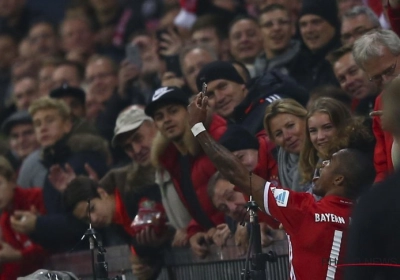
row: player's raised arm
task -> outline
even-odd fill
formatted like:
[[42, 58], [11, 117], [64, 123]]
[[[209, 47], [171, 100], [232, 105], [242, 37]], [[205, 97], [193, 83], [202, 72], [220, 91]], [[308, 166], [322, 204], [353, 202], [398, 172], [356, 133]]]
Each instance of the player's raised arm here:
[[260, 208], [264, 209], [264, 189], [266, 181], [262, 178], [254, 174], [249, 173], [245, 166], [229, 151], [213, 139], [206, 130], [203, 124], [206, 120], [207, 114], [207, 97], [200, 92], [188, 107], [189, 115], [189, 123], [192, 128], [192, 132], [202, 147], [204, 151], [216, 167], [226, 179], [239, 188], [247, 195], [253, 195], [254, 199]]

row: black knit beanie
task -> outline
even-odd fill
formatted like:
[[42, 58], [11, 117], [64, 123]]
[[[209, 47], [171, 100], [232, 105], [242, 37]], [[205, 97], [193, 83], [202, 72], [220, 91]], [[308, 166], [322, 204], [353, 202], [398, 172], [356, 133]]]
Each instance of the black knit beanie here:
[[299, 20], [302, 16], [309, 14], [315, 15], [319, 16], [328, 22], [334, 27], [336, 28], [340, 27], [340, 23], [338, 15], [338, 9], [337, 5], [336, 0], [303, 0], [303, 5], [299, 16]]
[[205, 65], [200, 71], [197, 77], [196, 82], [198, 91], [201, 91], [203, 82], [208, 83], [219, 79], [223, 79], [235, 82], [239, 84], [245, 84], [243, 79], [232, 64], [232, 63], [224, 61], [215, 61]]
[[251, 149], [258, 150], [259, 148], [259, 143], [256, 137], [254, 136], [248, 131], [243, 127], [239, 125], [228, 125], [226, 132], [222, 136], [218, 142], [230, 151], [233, 152], [241, 150]]

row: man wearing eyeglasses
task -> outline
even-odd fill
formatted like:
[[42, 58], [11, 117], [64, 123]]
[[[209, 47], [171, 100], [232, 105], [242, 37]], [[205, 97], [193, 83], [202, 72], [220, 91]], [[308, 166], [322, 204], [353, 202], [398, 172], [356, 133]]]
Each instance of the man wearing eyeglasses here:
[[[353, 49], [353, 56], [358, 66], [362, 68], [368, 77], [369, 81], [377, 85], [380, 90], [387, 84], [400, 74], [400, 66], [398, 64], [400, 53], [400, 39], [393, 31], [385, 30], [374, 30], [360, 37], [355, 43]], [[391, 153], [393, 144], [393, 137], [387, 132], [382, 130], [380, 115], [379, 113], [374, 113], [373, 124], [373, 131], [376, 139], [376, 143], [374, 155], [374, 162], [377, 175], [375, 181], [378, 182], [383, 180], [387, 174], [393, 172], [393, 166]], [[381, 93], [375, 100], [374, 112], [381, 112]]]
[[375, 14], [369, 7], [365, 6], [357, 6], [345, 12], [342, 17], [341, 34], [341, 40], [343, 45], [349, 45], [354, 43], [356, 39], [360, 37], [364, 34], [374, 29], [382, 28], [378, 18]]
[[300, 51], [300, 42], [292, 39], [295, 33], [295, 25], [291, 19], [289, 10], [282, 5], [278, 4], [272, 4], [265, 7], [261, 12], [259, 16], [259, 23], [262, 35], [264, 48], [264, 52], [256, 58], [255, 66], [256, 76], [261, 75], [266, 71], [277, 69], [287, 73], [288, 71], [286, 67]]

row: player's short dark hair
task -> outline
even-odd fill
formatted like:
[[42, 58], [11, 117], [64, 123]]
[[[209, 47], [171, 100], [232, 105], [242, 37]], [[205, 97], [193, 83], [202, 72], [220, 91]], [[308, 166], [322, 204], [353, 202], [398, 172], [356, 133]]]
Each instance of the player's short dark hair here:
[[197, 31], [209, 28], [214, 28], [217, 35], [220, 40], [226, 39], [228, 36], [228, 26], [229, 22], [227, 18], [219, 16], [215, 14], [206, 14], [199, 17], [198, 17], [191, 28], [191, 34], [192, 34]]
[[90, 200], [95, 198], [99, 198], [99, 194], [98, 194], [97, 190], [99, 186], [96, 182], [85, 176], [78, 176], [69, 183], [63, 194], [64, 204], [66, 211], [70, 213], [74, 211], [75, 207], [81, 202]]
[[345, 180], [346, 187], [347, 197], [355, 199], [365, 190], [373, 184], [375, 177], [375, 169], [373, 164], [373, 160], [364, 153], [356, 149], [351, 149], [347, 148], [339, 151], [336, 155], [340, 160], [340, 163], [336, 169], [336, 173], [344, 176]]

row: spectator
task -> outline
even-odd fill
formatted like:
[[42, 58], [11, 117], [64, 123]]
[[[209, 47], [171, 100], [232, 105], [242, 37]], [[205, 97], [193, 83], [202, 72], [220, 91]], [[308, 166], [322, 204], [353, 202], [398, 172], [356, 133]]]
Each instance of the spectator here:
[[329, 63], [325, 58], [331, 50], [337, 49], [340, 45], [340, 22], [337, 16], [337, 8], [335, 0], [304, 0], [303, 5], [298, 24], [303, 44], [302, 50], [292, 63], [289, 72], [294, 79], [302, 86], [309, 90], [322, 85], [337, 85], [338, 83]]
[[[366, 74], [370, 81], [375, 83], [381, 91], [383, 86], [388, 83], [400, 74], [400, 67], [397, 67], [397, 62], [400, 55], [400, 39], [393, 31], [385, 30], [375, 30], [360, 37], [355, 43], [353, 49], [353, 55], [357, 64]], [[375, 182], [382, 181], [385, 176], [393, 170], [393, 165], [391, 157], [391, 151], [393, 143], [393, 139], [390, 134], [382, 130], [380, 116], [374, 116], [373, 121], [373, 130], [376, 140], [374, 160], [377, 176]], [[376, 98], [374, 110], [377, 111], [381, 110], [381, 94]]]
[[[392, 176], [388, 176], [386, 179], [360, 198], [353, 212], [349, 236], [349, 246], [348, 246], [346, 263], [351, 264], [351, 266], [346, 267], [345, 279], [377, 279], [378, 276], [382, 279], [396, 279], [400, 277], [399, 271], [395, 266], [389, 265], [384, 265], [387, 260], [393, 260], [394, 263], [399, 257], [399, 245], [397, 237], [400, 233], [399, 225], [396, 221], [398, 220], [400, 211], [397, 201], [399, 189], [399, 169]], [[400, 81], [398, 76], [389, 85], [382, 94], [383, 109], [384, 113], [383, 123], [385, 127], [393, 136], [395, 142], [400, 143], [400, 122], [399, 107], [400, 101], [399, 97]], [[395, 156], [400, 157], [398, 150]]]
[[81, 119], [85, 118], [86, 113], [85, 112], [85, 93], [82, 89], [75, 87], [71, 87], [65, 84], [63, 86], [56, 88], [50, 92], [50, 97], [63, 100], [67, 105], [71, 111], [71, 115], [73, 119]]
[[[342, 269], [335, 267], [331, 270], [330, 261], [333, 257], [336, 263], [343, 263], [346, 245], [347, 229], [349, 225], [352, 204], [362, 190], [364, 185], [373, 182], [374, 170], [372, 163], [360, 151], [348, 149], [341, 150], [333, 155], [331, 159], [324, 163], [320, 177], [316, 182], [313, 190], [314, 194], [325, 197], [316, 203], [312, 194], [306, 193], [297, 193], [290, 189], [277, 188], [267, 181], [253, 174], [250, 182], [247, 168], [234, 156], [228, 151], [222, 148], [208, 133], [202, 124], [205, 120], [207, 112], [207, 100], [199, 100], [202, 96], [199, 94], [189, 107], [190, 112], [189, 123], [192, 127], [197, 124], [192, 131], [206, 153], [224, 176], [231, 182], [239, 187], [246, 195], [252, 195], [258, 206], [276, 219], [281, 222], [287, 233], [292, 255], [291, 272], [292, 277], [304, 279], [322, 279], [328, 277], [334, 279], [342, 279]], [[319, 262], [326, 259], [323, 264], [310, 270], [307, 264]], [[325, 219], [320, 217], [328, 213], [330, 223]], [[315, 247], [311, 250], [315, 253], [310, 254], [310, 245]], [[332, 246], [339, 248], [332, 253]], [[303, 237], [308, 236], [308, 243]]]
[[2, 232], [2, 237], [0, 253], [1, 265], [0, 263], [1, 272], [0, 279], [4, 280], [11, 279], [15, 279], [20, 276], [24, 276], [35, 271], [43, 267], [45, 258], [47, 254], [42, 247], [32, 241], [27, 235], [18, 233], [12, 226], [9, 220], [18, 219], [22, 219], [25, 217], [20, 214], [19, 210], [29, 211], [34, 210], [41, 214], [45, 214], [42, 192], [39, 188], [23, 189], [16, 185], [14, 171], [9, 163], [4, 157], [0, 157], [0, 180], [1, 190], [0, 195], [1, 199], [0, 208], [1, 212], [0, 217], [0, 224]]
[[[64, 199], [66, 210], [71, 213], [78, 219], [87, 223], [90, 221], [94, 228], [104, 228], [113, 224], [121, 227], [124, 233], [125, 242], [132, 247], [132, 253], [133, 271], [139, 279], [156, 279], [161, 268], [162, 260], [162, 246], [171, 234], [167, 230], [157, 234], [158, 238], [154, 239], [153, 246], [139, 246], [137, 243], [139, 233], [131, 225], [136, 216], [141, 205], [150, 205], [149, 209], [163, 214], [164, 211], [160, 203], [160, 195], [155, 186], [146, 186], [140, 190], [138, 189], [131, 193], [123, 192], [115, 185], [110, 185], [100, 186], [92, 180], [83, 176], [78, 176], [70, 182], [64, 192]], [[160, 225], [159, 229], [164, 230], [164, 226], [160, 217]], [[88, 204], [92, 208], [89, 213]], [[138, 260], [138, 257], [147, 261]]]
[[371, 30], [381, 28], [381, 25], [378, 18], [374, 12], [370, 8], [366, 6], [355, 6], [349, 10], [344, 13], [342, 17], [341, 34], [341, 40], [343, 45], [351, 45], [361, 36]]
[[379, 93], [377, 86], [369, 81], [366, 75], [360, 67], [356, 63], [353, 56], [351, 46], [345, 46], [332, 52], [329, 57], [331, 63], [336, 77], [341, 87], [352, 99], [352, 111], [359, 115], [368, 116], [373, 109], [374, 108], [375, 100]]
[[[247, 227], [243, 227], [245, 234], [241, 233], [242, 229], [240, 225], [243, 221], [249, 221], [249, 216], [246, 211], [246, 204], [247, 202], [243, 194], [235, 190], [235, 186], [228, 181], [217, 171], [211, 178], [208, 185], [208, 194], [211, 198], [215, 207], [226, 215], [228, 220], [228, 224], [224, 224], [218, 225], [217, 230], [212, 238], [215, 245], [223, 247], [232, 233], [231, 229], [229, 229], [229, 223], [234, 223], [233, 232], [235, 235], [235, 245], [239, 247], [241, 251], [246, 251], [249, 244], [248, 243], [249, 235]], [[266, 247], [276, 240], [284, 239], [284, 233], [272, 229], [264, 219], [265, 217], [269, 221], [273, 220], [268, 216], [261, 212], [258, 215], [260, 223], [261, 241], [262, 247]], [[279, 225], [275, 220], [274, 224]]]
[[306, 135], [305, 126], [305, 119], [307, 114], [307, 110], [297, 102], [291, 99], [281, 99], [273, 102], [267, 107], [263, 121], [265, 129], [269, 138], [278, 148], [277, 158], [279, 177], [281, 184], [294, 191], [307, 191], [307, 186], [302, 184], [303, 179], [301, 178], [298, 166], [301, 150], [304, 144]]
[[198, 91], [196, 83], [196, 79], [200, 70], [207, 64], [213, 61], [217, 61], [217, 56], [215, 52], [208, 48], [202, 45], [198, 46], [193, 46], [188, 46], [183, 49], [180, 55], [180, 60], [183, 76], [185, 80], [186, 84], [190, 90], [190, 95], [198, 94]]
[[42, 60], [47, 57], [55, 56], [59, 54], [59, 47], [58, 43], [57, 32], [55, 28], [51, 23], [44, 21], [40, 21], [30, 26], [29, 33], [28, 37], [31, 51], [30, 49], [31, 54], [40, 60]]
[[134, 10], [127, 8], [125, 9], [118, 0], [101, 1], [97, 0], [90, 0], [90, 4], [94, 11], [95, 26], [97, 27], [97, 34], [98, 42], [101, 46], [106, 47], [114, 46], [119, 47], [123, 46], [128, 40], [128, 39], [133, 32], [144, 28], [141, 15], [139, 14], [139, 10]]
[[84, 69], [78, 62], [68, 61], [61, 62], [55, 69], [52, 75], [52, 79], [53, 89], [58, 88], [66, 84], [72, 87], [80, 88], [82, 86], [84, 79]]
[[292, 40], [292, 38], [295, 33], [295, 24], [291, 21], [290, 13], [284, 6], [277, 4], [273, 4], [266, 7], [261, 11], [258, 19], [263, 39], [264, 52], [257, 57], [255, 64], [256, 72], [256, 76], [262, 75], [265, 72], [273, 69], [277, 69], [285, 74], [289, 74], [288, 71], [287, 66], [300, 51], [300, 43], [296, 40]]
[[198, 45], [203, 44], [214, 51], [218, 56], [219, 59], [224, 60], [229, 60], [230, 57], [229, 52], [229, 47], [228, 32], [227, 27], [229, 24], [226, 19], [216, 15], [210, 14], [205, 14], [205, 15], [198, 17], [191, 28], [191, 40], [194, 45]]
[[44, 203], [48, 214], [43, 216], [37, 216], [32, 213], [24, 220], [14, 220], [13, 226], [18, 227], [22, 233], [28, 234], [37, 242], [46, 248], [50, 248], [55, 251], [69, 249], [79, 240], [86, 226], [73, 219], [68, 218], [64, 209], [60, 192], [54, 188], [53, 178], [48, 176], [51, 169], [60, 166], [73, 169], [76, 174], [81, 175], [93, 170], [101, 177], [107, 172], [110, 156], [107, 145], [102, 138], [88, 134], [73, 134], [69, 108], [63, 101], [45, 97], [35, 101], [29, 109], [35, 128], [35, 133], [42, 149], [37, 153], [31, 154], [26, 160], [21, 168], [20, 175], [18, 181], [23, 182], [25, 188], [31, 187], [33, 180], [37, 182], [36, 186], [43, 188]]
[[229, 36], [230, 50], [232, 57], [236, 60], [241, 62], [245, 64], [249, 71], [251, 75], [251, 77], [255, 77], [255, 70], [254, 65], [256, 58], [262, 50], [262, 39], [260, 28], [256, 19], [249, 16], [239, 16], [232, 21], [230, 25], [229, 32]]
[[238, 124], [242, 125], [248, 129], [254, 135], [263, 129], [262, 121], [266, 107], [273, 101], [285, 97], [292, 97], [299, 100], [306, 104], [309, 95], [291, 79], [285, 75], [276, 72], [272, 72], [253, 80], [246, 85], [232, 64], [228, 62], [216, 61], [208, 64], [203, 67], [199, 73], [197, 79], [197, 88], [200, 93], [203, 81], [208, 84], [207, 92], [210, 108], [217, 114], [227, 119], [231, 119]]
[[0, 3], [0, 28], [2, 31], [6, 30], [10, 30], [13, 34], [19, 38], [22, 38], [26, 36], [31, 25], [41, 17], [37, 12], [32, 11], [26, 7], [26, 0], [2, 0]]
[[41, 97], [50, 95], [49, 94], [51, 89], [53, 89], [53, 82], [52, 77], [55, 70], [61, 61], [55, 58], [50, 58], [44, 60], [39, 70], [38, 75], [39, 90], [40, 94], [39, 94]]
[[6, 33], [0, 33], [0, 92], [2, 93], [0, 99], [0, 108], [4, 108], [11, 94], [11, 69], [12, 65], [16, 59], [18, 54], [17, 49], [18, 44], [16, 38], [10, 34]]
[[260, 12], [268, 6], [276, 4], [284, 6], [286, 10], [290, 11], [290, 17], [292, 22], [297, 22], [298, 18], [301, 8], [302, 4], [302, 0], [293, 0], [295, 1], [289, 0], [261, 0], [259, 1], [255, 1], [256, 10], [258, 15], [260, 15]]
[[[215, 210], [210, 199], [208, 198], [206, 189], [209, 178], [214, 174], [215, 170], [196, 144], [194, 143], [186, 122], [188, 114], [186, 107], [188, 103], [188, 100], [180, 89], [175, 87], [165, 87], [157, 90], [153, 96], [152, 102], [145, 109], [146, 114], [152, 117], [159, 132], [153, 144], [152, 151], [152, 158], [155, 165], [166, 169], [170, 173], [176, 189], [181, 199], [193, 218], [187, 229], [187, 233], [192, 249], [196, 255], [204, 257], [207, 253], [207, 249], [200, 244], [202, 239], [206, 237], [205, 231], [219, 224], [223, 221], [223, 216]], [[210, 130], [213, 136], [218, 139], [226, 129], [226, 122], [219, 116], [213, 115], [209, 121]]]
[[362, 0], [337, 0], [338, 10], [338, 15], [339, 17], [343, 17], [344, 14], [353, 8], [358, 6], [362, 6], [364, 5], [364, 1]]
[[14, 98], [17, 111], [27, 110], [33, 101], [37, 99], [39, 96], [39, 92], [37, 80], [31, 77], [25, 77], [20, 80], [16, 82], [15, 81], [13, 92], [13, 98]]
[[9, 141], [10, 152], [6, 155], [8, 159], [13, 166], [13, 169], [18, 172], [21, 164], [24, 160], [27, 157], [37, 149], [39, 148], [34, 131], [33, 122], [28, 112], [24, 111], [20, 111], [13, 114], [3, 122], [2, 127], [2, 132], [8, 137]]
[[318, 169], [321, 163], [325, 160], [330, 158], [333, 153], [346, 148], [357, 149], [369, 156], [372, 162], [373, 156], [373, 149], [375, 142], [369, 127], [366, 126], [362, 119], [357, 119], [351, 116], [351, 113], [343, 103], [333, 99], [324, 97], [318, 99], [312, 104], [310, 109], [306, 118], [306, 135], [303, 147], [300, 156], [299, 166], [303, 182], [311, 185], [315, 177], [319, 177]]
[[83, 57], [88, 58], [95, 53], [95, 34], [92, 26], [90, 21], [83, 17], [66, 17], [60, 25], [61, 48], [66, 54], [66, 56], [76, 53], [83, 56]]

